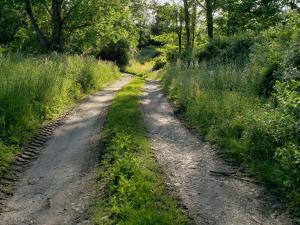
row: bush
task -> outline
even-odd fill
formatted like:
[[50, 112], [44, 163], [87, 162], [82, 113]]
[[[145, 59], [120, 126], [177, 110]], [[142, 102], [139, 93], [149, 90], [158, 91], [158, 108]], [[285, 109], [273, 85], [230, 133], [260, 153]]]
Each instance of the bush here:
[[163, 57], [158, 57], [155, 59], [155, 63], [152, 70], [154, 70], [152, 71], [158, 70], [164, 67], [167, 63], [166, 59]]
[[128, 41], [122, 39], [116, 42], [117, 43], [112, 42], [102, 49], [99, 54], [99, 57], [104, 60], [107, 60], [115, 62], [116, 64], [122, 68], [128, 64], [129, 63], [130, 55], [130, 45]]
[[179, 54], [178, 49], [172, 49], [168, 51], [167, 50], [167, 54], [166, 57], [168, 62], [172, 63], [176, 63], [179, 58]]
[[222, 61], [224, 62], [237, 59], [240, 57], [248, 57], [250, 50], [251, 46], [255, 43], [255, 39], [253, 36], [247, 35], [241, 35], [239, 36], [226, 37], [216, 38], [212, 40], [212, 41], [207, 44], [197, 53], [196, 54], [196, 59], [197, 57], [199, 63], [205, 60], [209, 60], [218, 58]]

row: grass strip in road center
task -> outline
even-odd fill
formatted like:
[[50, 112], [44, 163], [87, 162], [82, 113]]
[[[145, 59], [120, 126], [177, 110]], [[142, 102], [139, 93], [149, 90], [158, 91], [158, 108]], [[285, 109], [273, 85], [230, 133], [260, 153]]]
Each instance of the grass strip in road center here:
[[92, 212], [96, 224], [127, 224], [134, 225], [143, 224], [147, 225], [158, 224], [162, 225], [167, 224], [177, 225], [182, 224], [186, 224], [187, 220], [174, 199], [168, 195], [162, 176], [154, 156], [151, 150], [150, 145], [143, 122], [141, 113], [139, 109], [139, 101], [144, 83], [142, 79], [136, 78], [128, 85], [122, 89], [116, 97], [108, 113], [107, 120], [102, 131], [101, 152], [101, 164], [97, 183], [97, 199], [93, 205]]

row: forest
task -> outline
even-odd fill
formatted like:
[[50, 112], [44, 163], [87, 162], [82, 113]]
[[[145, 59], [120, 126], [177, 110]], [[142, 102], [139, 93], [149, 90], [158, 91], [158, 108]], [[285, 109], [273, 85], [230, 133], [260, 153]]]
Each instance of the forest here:
[[[300, 224], [300, 0], [63, 0], [0, 0], [0, 224], [8, 224], [56, 224], [86, 224], [73, 222], [78, 217], [90, 224], [127, 224], [131, 225], [178, 224], [284, 224]], [[71, 201], [77, 197], [67, 197], [60, 203], [56, 201], [66, 184], [70, 186], [70, 195], [78, 196], [78, 206], [72, 206]], [[48, 188], [41, 200], [37, 193], [26, 191], [34, 189], [30, 181], [54, 175], [46, 181], [39, 180], [36, 187]], [[74, 181], [86, 175], [93, 177], [80, 186]], [[83, 169], [86, 165], [96, 171], [96, 175], [91, 175]], [[60, 204], [66, 204], [63, 216], [59, 217]], [[20, 212], [10, 213], [10, 208], [24, 207]], [[88, 193], [90, 200], [82, 200], [80, 193]], [[67, 172], [61, 179], [57, 168]], [[69, 167], [75, 169], [68, 174], [75, 180], [67, 180]], [[37, 203], [26, 209], [30, 202], [43, 202], [40, 207]], [[54, 165], [42, 164], [43, 157]], [[88, 161], [88, 156], [94, 159], [96, 166]], [[49, 208], [41, 210], [49, 199]], [[97, 127], [97, 139], [93, 136]], [[23, 179], [28, 180], [26, 184], [19, 181]], [[89, 153], [88, 148], [96, 149]]]

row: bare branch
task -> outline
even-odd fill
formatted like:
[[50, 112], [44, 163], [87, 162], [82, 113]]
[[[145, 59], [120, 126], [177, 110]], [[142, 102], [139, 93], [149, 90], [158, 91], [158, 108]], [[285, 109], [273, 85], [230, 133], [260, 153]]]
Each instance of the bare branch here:
[[43, 4], [47, 11], [51, 16], [53, 15], [51, 11], [48, 7], [46, 3], [43, 3]]
[[26, 0], [25, 3], [25, 9], [33, 27], [36, 33], [37, 37], [39, 40], [41, 45], [44, 49], [48, 49], [49, 47], [49, 43], [45, 36], [38, 25], [36, 20], [33, 14], [31, 4], [29, 0]]
[[204, 6], [199, 0], [195, 0], [195, 1], [199, 6], [205, 10], [206, 10], [205, 4]]
[[91, 22], [87, 22], [79, 25], [73, 26], [64, 26], [64, 28], [70, 31], [83, 28], [93, 25], [92, 24]]

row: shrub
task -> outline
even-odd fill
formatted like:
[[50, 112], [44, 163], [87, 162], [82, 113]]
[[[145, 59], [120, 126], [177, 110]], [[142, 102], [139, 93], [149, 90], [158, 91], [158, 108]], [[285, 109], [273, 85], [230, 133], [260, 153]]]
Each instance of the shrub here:
[[136, 60], [142, 64], [143, 64], [150, 61], [156, 57], [160, 56], [163, 53], [156, 48], [157, 47], [152, 46], [148, 46], [144, 48], [143, 47], [140, 51], [139, 49], [135, 55]]
[[154, 70], [152, 71], [158, 70], [164, 67], [167, 63], [166, 59], [163, 57], [158, 57], [155, 59], [155, 63], [152, 70]]
[[172, 63], [176, 63], [179, 58], [179, 54], [178, 49], [172, 49], [168, 51], [167, 50], [167, 54], [166, 57], [168, 62]]
[[128, 41], [122, 39], [116, 42], [117, 43], [112, 42], [105, 47], [100, 51], [99, 56], [102, 59], [112, 61], [122, 68], [122, 67], [126, 66], [129, 62], [130, 54], [130, 45]]
[[225, 37], [221, 37], [213, 39], [212, 41], [207, 44], [197, 53], [196, 52], [196, 57], [198, 60], [198, 62], [202, 62], [204, 60], [209, 60], [219, 58], [220, 60], [224, 62], [237, 59], [240, 57], [244, 57], [249, 55], [251, 46], [255, 43], [255, 38], [249, 35], [238, 35], [240, 36]]

